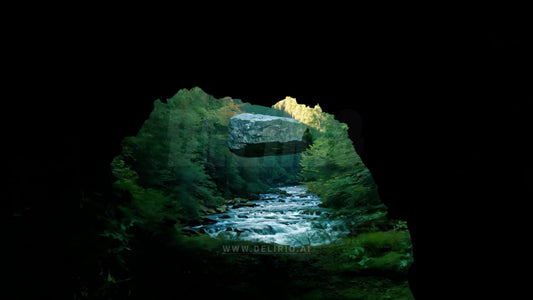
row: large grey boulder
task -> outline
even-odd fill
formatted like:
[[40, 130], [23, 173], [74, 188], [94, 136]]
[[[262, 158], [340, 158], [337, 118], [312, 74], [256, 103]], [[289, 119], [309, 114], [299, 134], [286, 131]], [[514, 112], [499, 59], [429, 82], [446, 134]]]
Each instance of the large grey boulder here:
[[312, 142], [312, 138], [306, 125], [296, 120], [291, 118], [271, 116], [267, 115], [242, 113], [234, 116], [230, 119], [229, 124], [228, 146], [230, 150], [238, 155], [250, 157], [273, 155], [290, 154], [304, 151]]

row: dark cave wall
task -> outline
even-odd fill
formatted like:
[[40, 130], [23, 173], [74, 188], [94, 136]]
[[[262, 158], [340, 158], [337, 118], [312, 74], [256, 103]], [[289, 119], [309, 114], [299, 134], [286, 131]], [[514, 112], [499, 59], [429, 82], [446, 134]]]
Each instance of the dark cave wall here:
[[[235, 60], [214, 58], [199, 67], [196, 61], [184, 63], [182, 59], [174, 70], [164, 61], [144, 65], [114, 56], [105, 57], [89, 69], [97, 71], [90, 76], [71, 77], [69, 81], [53, 80], [55, 84], [25, 82], [18, 90], [23, 101], [11, 101], [3, 112], [18, 121], [9, 123], [7, 136], [13, 147], [8, 147], [7, 169], [10, 174], [4, 192], [8, 223], [4, 228], [11, 246], [8, 267], [13, 289], [23, 290], [35, 283], [42, 289], [64, 290], [71, 268], [68, 259], [72, 254], [63, 246], [71, 243], [72, 238], [89, 238], [76, 236], [80, 232], [92, 232], [87, 227], [93, 219], [81, 210], [83, 197], [108, 192], [111, 176], [108, 164], [120, 151], [120, 142], [124, 137], [135, 135], [152, 110], [153, 100], [169, 98], [181, 88], [200, 87], [217, 98], [229, 96], [256, 104], [271, 105], [289, 95], [308, 105], [319, 103], [323, 110], [349, 122], [356, 149], [374, 177], [382, 200], [389, 208], [389, 214], [408, 220], [416, 259], [409, 278], [416, 296], [429, 291], [451, 292], [466, 289], [481, 292], [488, 286], [501, 286], [500, 277], [520, 282], [520, 277], [512, 271], [513, 258], [522, 256], [520, 232], [527, 219], [526, 200], [531, 198], [532, 150], [528, 142], [530, 117], [526, 105], [532, 95], [524, 89], [528, 84], [522, 75], [526, 67], [522, 34], [516, 33], [509, 37], [504, 33], [470, 35], [458, 32], [442, 37], [434, 37], [429, 45], [416, 37], [384, 40], [370, 62], [361, 70], [357, 59], [351, 59], [351, 49], [322, 53], [317, 62], [294, 56], [289, 67], [283, 66], [282, 59], [272, 64], [263, 59], [235, 65]], [[496, 260], [511, 261], [503, 265], [481, 258], [480, 254], [493, 253]], [[390, 57], [388, 49], [398, 49], [398, 43], [425, 51], [396, 50]], [[32, 209], [21, 218], [11, 218], [14, 212], [24, 211], [26, 206]], [[33, 75], [40, 78], [51, 76], [43, 72]], [[84, 62], [78, 66], [83, 70], [92, 63]], [[55, 269], [60, 277], [48, 276]], [[481, 278], [482, 286], [472, 281]], [[266, 75], [271, 70], [276, 76]]]

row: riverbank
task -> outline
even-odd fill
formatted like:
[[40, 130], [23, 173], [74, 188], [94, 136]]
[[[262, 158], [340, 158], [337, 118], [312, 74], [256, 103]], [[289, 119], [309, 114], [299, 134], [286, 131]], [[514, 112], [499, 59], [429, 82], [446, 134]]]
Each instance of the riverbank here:
[[[205, 288], [192, 288], [195, 283], [209, 282], [212, 289], [233, 295], [264, 299], [274, 297], [282, 299], [413, 299], [407, 280], [410, 250], [406, 245], [409, 235], [405, 232], [400, 231], [386, 233], [382, 232], [374, 236], [343, 238], [340, 242], [327, 245], [294, 247], [255, 242], [215, 239], [205, 235], [182, 238], [180, 252], [185, 253], [189, 259], [187, 264], [182, 266], [181, 282], [191, 287], [189, 292], [191, 296], [201, 294]], [[359, 252], [362, 247], [366, 247], [366, 256]], [[406, 261], [402, 264], [399, 257], [403, 255]]]
[[[197, 226], [196, 230], [206, 233], [183, 237], [182, 243], [192, 250], [188, 255], [202, 255], [197, 259], [201, 264], [188, 267], [192, 275], [199, 268], [205, 274], [213, 275], [219, 290], [228, 290], [233, 294], [251, 295], [256, 298], [271, 297], [286, 299], [413, 299], [407, 280], [408, 271], [413, 261], [410, 236], [405, 222], [387, 218], [387, 208], [383, 204], [356, 209], [335, 209], [322, 207], [319, 197], [311, 193], [303, 186], [289, 186], [259, 196], [251, 206], [229, 206], [226, 212], [207, 216], [212, 221], [205, 225]], [[191, 280], [187, 274], [185, 280]]]

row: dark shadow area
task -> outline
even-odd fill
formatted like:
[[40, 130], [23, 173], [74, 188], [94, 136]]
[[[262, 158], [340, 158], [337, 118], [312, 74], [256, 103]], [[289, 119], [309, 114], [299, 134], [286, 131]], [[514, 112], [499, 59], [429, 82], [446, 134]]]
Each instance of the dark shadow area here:
[[256, 144], [248, 144], [242, 149], [229, 149], [234, 153], [240, 156], [249, 157], [257, 157], [279, 155], [291, 154], [303, 152], [311, 143], [306, 142], [302, 141], [293, 141], [284, 143], [276, 142], [271, 142]]

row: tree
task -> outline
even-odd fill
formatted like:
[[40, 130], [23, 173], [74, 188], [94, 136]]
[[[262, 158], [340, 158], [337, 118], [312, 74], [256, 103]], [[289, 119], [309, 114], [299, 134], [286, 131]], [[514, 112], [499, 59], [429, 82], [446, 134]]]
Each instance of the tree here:
[[307, 185], [310, 191], [315, 193], [322, 197], [324, 205], [340, 208], [342, 207], [355, 208], [379, 203], [375, 185], [368, 170], [364, 165], [354, 149], [347, 132], [347, 125], [336, 121], [333, 116], [324, 112], [318, 104], [313, 108], [298, 104], [294, 98], [289, 97], [277, 103], [273, 107], [288, 113], [294, 118], [310, 126], [313, 139], [313, 144], [302, 154], [300, 163], [301, 167], [300, 175], [301, 181]]

